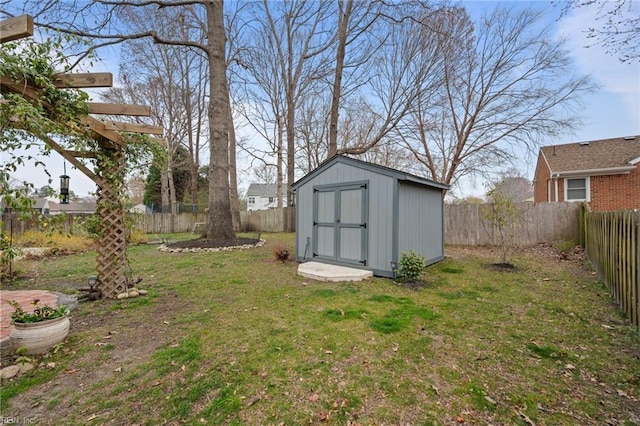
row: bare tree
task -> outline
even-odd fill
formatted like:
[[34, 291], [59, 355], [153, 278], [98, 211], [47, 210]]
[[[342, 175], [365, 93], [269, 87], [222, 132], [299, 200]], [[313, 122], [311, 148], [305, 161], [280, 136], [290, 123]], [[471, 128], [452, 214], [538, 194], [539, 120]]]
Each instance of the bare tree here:
[[589, 0], [571, 0], [564, 3], [562, 14], [566, 14], [572, 9], [597, 9], [597, 16], [595, 24], [583, 30], [587, 33], [587, 37], [594, 40], [593, 45], [600, 45], [606, 48], [608, 54], [615, 55], [624, 63], [640, 61], [640, 16], [637, 3], [632, 0], [611, 0], [607, 1]]
[[490, 190], [492, 189], [499, 190], [502, 195], [515, 203], [519, 203], [533, 197], [533, 186], [531, 181], [519, 173], [514, 167], [501, 173], [499, 178], [491, 184]]
[[368, 118], [364, 120], [358, 119], [358, 132], [349, 132], [350, 138], [341, 140], [337, 152], [341, 154], [362, 155], [397, 132], [417, 101], [427, 93], [432, 93], [440, 83], [437, 77], [443, 60], [441, 39], [446, 37], [437, 26], [443, 16], [439, 8], [435, 9], [418, 4], [418, 7], [404, 6], [400, 13], [394, 9], [398, 16], [394, 19], [388, 15], [385, 22], [391, 27], [383, 42], [370, 56], [371, 65], [370, 76], [364, 85], [359, 88], [356, 103], [358, 107], [357, 114]]
[[[334, 71], [331, 92], [332, 97], [330, 110], [327, 157], [335, 155], [338, 151], [338, 132], [340, 109], [341, 102], [345, 91], [350, 91], [351, 87], [344, 87], [345, 71], [348, 69], [352, 87], [357, 87], [363, 80], [355, 76], [367, 77], [367, 68], [370, 64], [370, 53], [377, 50], [383, 42], [384, 37], [379, 37], [373, 25], [382, 17], [381, 11], [386, 8], [384, 3], [377, 0], [369, 1], [337, 0], [337, 16]], [[347, 60], [347, 47], [351, 57]], [[393, 5], [397, 10], [402, 5]]]
[[412, 117], [399, 135], [433, 179], [448, 184], [453, 184], [462, 176], [485, 172], [494, 169], [513, 157], [518, 149], [534, 150], [542, 137], [558, 135], [579, 125], [579, 119], [572, 111], [579, 105], [581, 95], [595, 89], [587, 76], [572, 76], [568, 54], [563, 48], [563, 42], [549, 40], [550, 30], [539, 23], [540, 13], [527, 9], [517, 11], [498, 7], [472, 26], [463, 8], [447, 13], [448, 30], [441, 33], [447, 38], [440, 89], [425, 102], [418, 103], [412, 113]]
[[307, 93], [310, 86], [327, 75], [325, 56], [332, 43], [332, 37], [328, 37], [325, 27], [331, 6], [329, 1], [306, 2], [298, 0], [282, 3], [270, 3], [264, 0], [261, 8], [258, 12], [263, 19], [263, 25], [252, 36], [266, 41], [265, 46], [271, 49], [259, 53], [273, 57], [275, 62], [277, 83], [281, 88], [281, 95], [284, 101], [284, 109], [281, 118], [276, 116], [277, 126], [283, 126], [286, 140], [287, 202], [292, 206], [293, 198], [291, 186], [295, 179], [295, 131], [297, 106]]

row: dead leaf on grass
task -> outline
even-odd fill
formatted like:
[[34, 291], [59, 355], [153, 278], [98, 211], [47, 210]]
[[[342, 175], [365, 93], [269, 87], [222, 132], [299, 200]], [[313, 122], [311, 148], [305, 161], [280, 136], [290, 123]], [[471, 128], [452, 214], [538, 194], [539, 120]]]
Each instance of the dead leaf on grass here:
[[320, 398], [318, 394], [317, 393], [313, 393], [315, 394], [310, 395], [308, 399], [312, 402], [317, 402], [319, 399]]
[[249, 401], [245, 404], [249, 407], [255, 404], [261, 400], [261, 396], [256, 396]]

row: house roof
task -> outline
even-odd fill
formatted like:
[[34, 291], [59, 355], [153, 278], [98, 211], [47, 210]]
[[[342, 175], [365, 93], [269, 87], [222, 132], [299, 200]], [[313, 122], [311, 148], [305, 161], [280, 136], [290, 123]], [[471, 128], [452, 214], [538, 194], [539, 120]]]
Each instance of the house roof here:
[[408, 181], [422, 185], [448, 190], [449, 186], [435, 181], [405, 172], [387, 167], [340, 155], [336, 155], [326, 160], [315, 169], [300, 179], [291, 186], [295, 189], [309, 180], [314, 176], [328, 168], [334, 164], [338, 163], [342, 163], [392, 177], [402, 181]]
[[61, 212], [88, 213], [95, 213], [97, 206], [97, 202], [78, 202], [72, 201], [68, 204], [64, 204], [52, 202], [49, 202], [50, 206], [50, 211]]
[[627, 173], [631, 171], [640, 160], [640, 136], [633, 136], [589, 141], [542, 147], [540, 151], [544, 158], [551, 173], [555, 175], [598, 175]]
[[[29, 198], [33, 203], [32, 207], [31, 208], [40, 210], [49, 208], [49, 204], [47, 198], [41, 197], [29, 197]], [[0, 208], [6, 208], [7, 205], [4, 199], [0, 199]]]
[[247, 191], [247, 196], [258, 196], [271, 197], [275, 197], [277, 193], [277, 184], [269, 184], [251, 183]]

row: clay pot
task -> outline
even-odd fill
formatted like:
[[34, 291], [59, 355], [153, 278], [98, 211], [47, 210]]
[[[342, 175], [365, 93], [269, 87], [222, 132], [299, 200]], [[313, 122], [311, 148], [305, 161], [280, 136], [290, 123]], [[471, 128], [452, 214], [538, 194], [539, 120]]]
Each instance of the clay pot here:
[[65, 316], [43, 321], [31, 323], [13, 323], [12, 329], [10, 333], [10, 341], [13, 349], [26, 348], [26, 354], [41, 354], [47, 352], [56, 345], [64, 341], [69, 332], [70, 324], [68, 315]]

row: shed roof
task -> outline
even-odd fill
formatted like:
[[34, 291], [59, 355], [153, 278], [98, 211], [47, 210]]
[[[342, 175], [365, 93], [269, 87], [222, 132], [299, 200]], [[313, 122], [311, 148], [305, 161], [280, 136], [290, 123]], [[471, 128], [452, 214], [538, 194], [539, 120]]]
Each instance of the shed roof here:
[[277, 184], [269, 184], [251, 183], [247, 191], [247, 196], [261, 196], [272, 197], [276, 196], [277, 192]]
[[546, 146], [541, 148], [541, 152], [552, 174], [578, 173], [591, 174], [622, 173], [630, 171], [636, 163], [640, 161], [640, 136], [632, 136], [581, 142], [558, 145]]
[[341, 163], [364, 169], [376, 173], [388, 176], [403, 181], [409, 181], [421, 185], [428, 186], [444, 190], [449, 190], [449, 186], [429, 179], [391, 168], [367, 162], [342, 155], [336, 155], [326, 160], [315, 169], [294, 183], [292, 187], [294, 190], [333, 165], [337, 163]]

